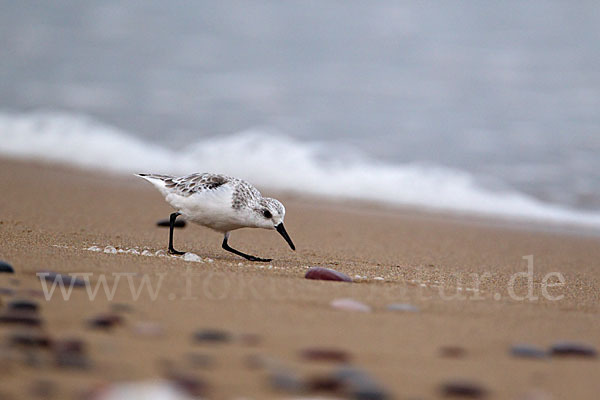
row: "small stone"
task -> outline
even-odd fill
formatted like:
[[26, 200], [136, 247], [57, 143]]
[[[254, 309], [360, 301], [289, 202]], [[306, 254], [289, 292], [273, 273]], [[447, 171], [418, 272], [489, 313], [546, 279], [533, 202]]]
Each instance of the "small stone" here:
[[133, 327], [134, 332], [138, 335], [142, 336], [153, 337], [160, 337], [164, 335], [164, 330], [161, 325], [155, 322], [149, 321], [142, 321], [140, 322], [136, 322]]
[[540, 348], [527, 344], [517, 344], [510, 347], [510, 352], [512, 356], [524, 358], [531, 358], [540, 359], [548, 357], [548, 352]]
[[307, 378], [306, 384], [311, 392], [333, 392], [331, 393], [340, 392], [343, 387], [344, 387], [344, 383], [340, 380], [333, 376], [322, 376], [318, 375]]
[[103, 314], [92, 318], [88, 320], [88, 324], [91, 328], [98, 329], [103, 329], [107, 330], [119, 325], [123, 324], [123, 319], [119, 315], [115, 314]]
[[206, 354], [194, 353], [187, 353], [186, 358], [191, 367], [199, 369], [208, 369], [214, 367], [215, 363], [214, 358], [210, 355]]
[[10, 310], [15, 310], [35, 313], [38, 311], [39, 307], [37, 303], [32, 301], [26, 300], [13, 300], [7, 304], [7, 309]]
[[56, 363], [59, 368], [89, 369], [91, 366], [91, 362], [86, 353], [86, 343], [79, 339], [73, 338], [71, 339], [64, 339], [56, 342], [53, 347]]
[[330, 305], [335, 308], [348, 311], [369, 312], [371, 311], [371, 307], [361, 302], [348, 298], [342, 298], [340, 299], [336, 299], [331, 302]]
[[554, 357], [563, 357], [567, 356], [580, 357], [586, 357], [595, 358], [598, 354], [597, 350], [593, 347], [587, 344], [579, 342], [563, 341], [565, 342], [558, 342], [553, 344], [550, 348], [551, 355]]
[[352, 282], [352, 279], [347, 275], [338, 271], [332, 269], [320, 267], [312, 267], [306, 272], [305, 277], [306, 279], [319, 280], [339, 281], [348, 282]]
[[[170, 227], [170, 219], [163, 219], [156, 222], [156, 225], [160, 227]], [[174, 228], [184, 228], [186, 225], [186, 221], [182, 219], [177, 219], [174, 224]]]
[[54, 349], [57, 351], [59, 351], [83, 354], [86, 349], [86, 345], [84, 341], [80, 339], [74, 338], [70, 338], [66, 339], [62, 339], [55, 342]]
[[194, 333], [194, 341], [200, 343], [208, 342], [213, 343], [225, 343], [231, 341], [231, 335], [227, 332], [221, 330], [211, 329], [204, 329], [198, 331]]
[[118, 251], [117, 250], [115, 247], [109, 245], [104, 248], [103, 252], [109, 254], [117, 254]]
[[167, 378], [173, 383], [181, 390], [191, 396], [195, 397], [200, 397], [206, 395], [208, 390], [208, 386], [206, 382], [195, 376], [190, 374], [179, 372], [172, 371], [167, 374]]
[[198, 262], [202, 263], [203, 262], [202, 258], [194, 253], [188, 252], [187, 252], [183, 255], [182, 259], [185, 261], [192, 262]]
[[47, 281], [52, 283], [56, 282], [59, 286], [61, 281], [65, 287], [72, 287], [81, 288], [86, 286], [85, 281], [79, 278], [71, 276], [67, 274], [62, 274], [51, 271], [42, 271], [38, 272], [38, 276], [43, 279]]
[[439, 352], [440, 356], [447, 358], [462, 358], [466, 355], [467, 351], [463, 347], [457, 346], [444, 346], [439, 349]]
[[16, 324], [30, 326], [42, 326], [42, 320], [38, 316], [34, 315], [30, 312], [26, 312], [13, 310], [0, 315], [0, 323], [9, 324]]
[[276, 390], [290, 394], [297, 394], [306, 392], [308, 388], [307, 387], [305, 382], [296, 374], [290, 371], [279, 369], [281, 370], [271, 371], [268, 377], [271, 387]]
[[25, 331], [20, 332], [15, 332], [8, 336], [9, 345], [24, 347], [44, 348], [48, 348], [52, 345], [52, 341], [49, 336], [41, 332]]
[[383, 400], [390, 399], [391, 397], [388, 391], [377, 383], [368, 373], [358, 368], [352, 367], [342, 367], [333, 373], [332, 377], [343, 382], [344, 390], [349, 398], [360, 400]]
[[0, 261], [0, 273], [14, 273], [14, 270], [12, 266], [6, 262], [2, 261]]
[[348, 363], [351, 358], [350, 354], [342, 350], [322, 348], [309, 348], [303, 349], [300, 353], [301, 357], [306, 360], [313, 361], [324, 361], [344, 363]]
[[454, 380], [443, 383], [441, 386], [441, 394], [448, 397], [453, 396], [460, 396], [470, 398], [484, 398], [487, 394], [487, 390], [476, 382], [467, 381], [463, 380]]
[[164, 380], [147, 380], [149, 381], [129, 382], [115, 382], [95, 386], [82, 396], [78, 398], [93, 400], [142, 400], [169, 400], [191, 400], [195, 399], [183, 392], [179, 385], [175, 382]]
[[0, 288], [0, 295], [11, 296], [12, 296], [15, 294], [15, 290], [11, 288], [1, 287]]
[[385, 308], [390, 311], [412, 312], [419, 312], [419, 308], [411, 304], [403, 303], [392, 303], [394, 304], [390, 304]]

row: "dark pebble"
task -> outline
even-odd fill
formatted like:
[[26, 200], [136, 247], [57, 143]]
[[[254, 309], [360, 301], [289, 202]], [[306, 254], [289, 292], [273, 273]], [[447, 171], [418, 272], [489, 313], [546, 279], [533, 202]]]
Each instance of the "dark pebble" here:
[[[164, 219], [156, 222], [156, 225], [160, 227], [170, 227], [170, 220], [168, 219]], [[175, 221], [174, 226], [176, 228], [184, 228], [186, 225], [186, 221], [182, 219], [179, 219]]]
[[37, 275], [40, 277], [51, 283], [56, 282], [59, 286], [61, 281], [66, 288], [73, 287], [80, 288], [86, 286], [84, 280], [67, 274], [62, 274], [51, 271], [41, 271], [37, 274], [45, 274], [43, 275]]
[[103, 314], [92, 318], [88, 320], [88, 326], [94, 329], [103, 329], [108, 330], [119, 325], [123, 324], [123, 320], [120, 315], [112, 314]]
[[440, 356], [447, 358], [462, 358], [467, 355], [466, 354], [466, 350], [462, 347], [458, 346], [444, 346], [440, 348], [439, 352]]
[[480, 385], [474, 382], [458, 380], [445, 382], [441, 385], [441, 389], [442, 395], [450, 397], [451, 396], [460, 396], [470, 398], [484, 398], [487, 394], [487, 390]]
[[313, 361], [326, 361], [344, 363], [348, 363], [351, 358], [350, 354], [342, 350], [322, 348], [309, 348], [303, 349], [300, 353], [301, 357], [306, 360]]
[[0, 287], [0, 295], [11, 296], [12, 296], [15, 294], [15, 290], [11, 288]]
[[172, 371], [167, 374], [167, 378], [183, 391], [189, 395], [194, 397], [198, 397], [205, 396], [208, 391], [208, 387], [207, 383], [203, 380], [193, 375], [181, 372]]
[[303, 380], [296, 374], [290, 371], [285, 370], [281, 369], [281, 370], [272, 371], [269, 375], [269, 382], [272, 388], [275, 390], [291, 394], [297, 394], [306, 392], [308, 388]]
[[56, 365], [61, 368], [76, 369], [89, 369], [91, 366], [91, 361], [87, 355], [86, 346], [85, 342], [79, 339], [61, 339], [63, 340], [56, 341], [53, 347], [55, 357]]
[[12, 266], [6, 262], [2, 261], [0, 261], [0, 273], [14, 273], [14, 270]]
[[527, 358], [542, 359], [548, 357], [548, 352], [543, 349], [527, 344], [519, 344], [511, 346], [510, 351], [511, 355], [516, 357]]
[[204, 329], [198, 331], [194, 333], [194, 341], [200, 343], [208, 342], [213, 343], [225, 343], [231, 341], [231, 336], [228, 332], [220, 330], [212, 329]]
[[339, 379], [333, 376], [313, 376], [308, 378], [306, 383], [308, 388], [311, 392], [333, 392], [331, 393], [339, 392], [343, 389], [344, 383]]
[[566, 342], [559, 342], [555, 343], [550, 347], [550, 351], [553, 357], [563, 357], [567, 356], [582, 357], [586, 357], [595, 358], [598, 354], [597, 350], [593, 347], [584, 343], [576, 342], [564, 341]]
[[10, 344], [16, 346], [26, 347], [45, 348], [50, 348], [52, 341], [50, 337], [43, 333], [39, 332], [34, 332], [25, 331], [21, 332], [16, 332], [11, 334], [8, 339]]
[[85, 353], [86, 349], [86, 345], [84, 341], [80, 339], [74, 338], [70, 338], [68, 339], [62, 339], [57, 341], [53, 347], [57, 351], [76, 353], [81, 354]]
[[342, 367], [333, 373], [332, 377], [343, 382], [345, 392], [348, 398], [359, 400], [383, 400], [390, 399], [391, 397], [388, 391], [377, 383], [369, 374], [359, 368], [351, 367]]
[[8, 303], [7, 302], [7, 306], [8, 310], [15, 310], [36, 313], [39, 309], [39, 307], [37, 303], [33, 301], [27, 300], [14, 300]]
[[306, 279], [321, 280], [335, 281], [352, 282], [352, 279], [347, 275], [338, 271], [331, 269], [320, 267], [312, 267], [306, 272], [305, 277]]
[[13, 310], [0, 315], [0, 324], [14, 324], [30, 326], [42, 326], [42, 320], [38, 316], [34, 315], [30, 312], [26, 312]]

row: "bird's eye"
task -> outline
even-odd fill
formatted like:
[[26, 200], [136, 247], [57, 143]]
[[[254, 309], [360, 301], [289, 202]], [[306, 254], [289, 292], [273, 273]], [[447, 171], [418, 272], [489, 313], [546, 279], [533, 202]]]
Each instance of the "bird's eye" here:
[[272, 214], [269, 210], [265, 209], [264, 208], [263, 213], [264, 217], [268, 219], [272, 218]]

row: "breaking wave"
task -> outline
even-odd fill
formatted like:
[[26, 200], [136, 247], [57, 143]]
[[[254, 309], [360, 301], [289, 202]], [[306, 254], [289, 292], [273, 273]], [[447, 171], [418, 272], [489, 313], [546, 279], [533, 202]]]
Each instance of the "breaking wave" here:
[[600, 214], [575, 210], [543, 202], [530, 196], [511, 190], [492, 190], [481, 185], [467, 172], [440, 166], [423, 165], [418, 163], [396, 164], [378, 162], [358, 153], [350, 157], [337, 153], [326, 143], [301, 141], [264, 129], [253, 129], [222, 137], [202, 138], [179, 149], [172, 149], [148, 142], [131, 134], [81, 115], [51, 112], [15, 113], [0, 112], [0, 154], [19, 158], [38, 159], [69, 164], [81, 167], [127, 173], [145, 172], [181, 174], [204, 171], [219, 172], [244, 178], [261, 187], [345, 199], [357, 199], [381, 202], [389, 204], [485, 215], [584, 225], [600, 229]]

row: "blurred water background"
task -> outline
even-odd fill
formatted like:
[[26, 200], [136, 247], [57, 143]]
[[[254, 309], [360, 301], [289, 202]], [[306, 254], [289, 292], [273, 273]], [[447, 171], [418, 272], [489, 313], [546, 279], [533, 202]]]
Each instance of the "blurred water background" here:
[[497, 2], [469, 1], [215, 1], [109, 0], [103, 1], [55, 0], [51, 1], [1, 0], [0, 5], [0, 149], [2, 153], [126, 171], [146, 168], [152, 172], [216, 171], [237, 174], [274, 188], [444, 209], [600, 223], [600, 4], [596, 1], [519, 1]]

